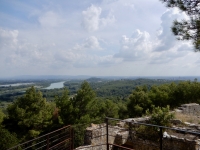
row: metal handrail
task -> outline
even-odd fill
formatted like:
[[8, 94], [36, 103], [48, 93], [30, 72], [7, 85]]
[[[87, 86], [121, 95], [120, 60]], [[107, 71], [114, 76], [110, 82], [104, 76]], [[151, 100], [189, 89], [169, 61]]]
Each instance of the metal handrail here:
[[[69, 126], [65, 126], [61, 128], [46, 134], [33, 139], [25, 142], [17, 145], [8, 149], [8, 150], [12, 150], [27, 144], [34, 141], [38, 140], [45, 137], [48, 139], [50, 139], [49, 136], [50, 135], [57, 132], [61, 131], [68, 128], [71, 128], [71, 125], [67, 125]], [[39, 143], [37, 143], [28, 147], [24, 148], [26, 149], [34, 146], [41, 143], [40, 141]], [[45, 140], [41, 141], [44, 142], [44, 141]]]
[[[159, 139], [160, 139], [159, 141], [160, 145], [159, 143], [160, 150], [164, 149], [163, 148], [163, 129], [173, 130], [176, 131], [180, 132], [185, 133], [196, 135], [198, 135], [199, 137], [200, 133], [198, 132], [191, 131], [180, 129], [174, 128], [163, 126], [151, 124], [145, 123], [135, 122], [128, 120], [123, 120], [114, 118], [106, 117], [106, 120], [107, 132], [105, 133], [109, 134], [108, 131], [108, 121], [111, 120], [117, 121], [126, 122], [129, 124], [129, 129], [130, 127], [130, 126], [135, 125], [142, 125], [146, 126], [159, 128]], [[109, 147], [110, 143], [108, 143], [108, 137], [111, 135], [107, 135], [107, 150], [109, 150], [108, 145]], [[119, 147], [120, 147], [120, 145], [116, 145]], [[129, 130], [130, 132], [130, 129]]]
[[[34, 141], [38, 141], [38, 142], [33, 144], [33, 145], [26, 147], [23, 148], [29, 148], [32, 146], [38, 145], [39, 149], [42, 147], [47, 147], [47, 149], [62, 148], [63, 146], [62, 144], [65, 142], [69, 141], [68, 145], [66, 145], [68, 149], [73, 149], [74, 133], [72, 132], [73, 130], [72, 126], [69, 125], [54, 131], [41, 136], [31, 140], [15, 146], [7, 150], [11, 150], [16, 149], [19, 147]], [[129, 150], [130, 148], [125, 147], [121, 145], [118, 145], [113, 143], [109, 143], [109, 137], [114, 136], [110, 134], [109, 133], [109, 128], [114, 126], [109, 125], [109, 121], [113, 121], [112, 120], [116, 121], [127, 122], [129, 127], [130, 128], [124, 128], [128, 131], [132, 133], [133, 129], [131, 128], [135, 125], [140, 125], [152, 127], [155, 127], [159, 129], [159, 143], [157, 143], [157, 146], [161, 148], [159, 149], [162, 150], [163, 148], [163, 129], [172, 130], [179, 132], [191, 134], [200, 136], [200, 134], [199, 132], [191, 131], [180, 129], [163, 126], [151, 124], [146, 123], [134, 122], [131, 120], [123, 120], [114, 118], [106, 117], [105, 124], [104, 126], [95, 128], [94, 130], [97, 130], [102, 128], [106, 129], [106, 134], [98, 135], [91, 138], [98, 138], [104, 136], [106, 136], [106, 143], [99, 144], [90, 146], [90, 147], [94, 147], [102, 145], [106, 145], [107, 150], [111, 149], [110, 148], [110, 146], [115, 146]], [[44, 145], [39, 145], [40, 143], [44, 143]], [[60, 133], [58, 134], [53, 134], [57, 132], [58, 132]], [[46, 138], [46, 140], [40, 139], [42, 138]], [[65, 132], [59, 132], [60, 131], [64, 130], [63, 131]]]
[[142, 125], [154, 127], [166, 129], [178, 131], [183, 132], [189, 133], [193, 134], [200, 135], [200, 133], [198, 132], [194, 132], [186, 130], [185, 130], [174, 128], [163, 126], [152, 124], [143, 123], [137, 122], [128, 121], [114, 118], [106, 117], [108, 120], [113, 120], [117, 121], [126, 122], [134, 124]]

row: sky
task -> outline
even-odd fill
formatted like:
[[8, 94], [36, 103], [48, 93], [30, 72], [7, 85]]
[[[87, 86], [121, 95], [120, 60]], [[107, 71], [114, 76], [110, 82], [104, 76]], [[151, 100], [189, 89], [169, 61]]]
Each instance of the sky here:
[[170, 28], [174, 20], [188, 19], [187, 15], [177, 9], [169, 9], [162, 3], [158, 0], [97, 0], [34, 0], [30, 1], [22, 0], [0, 0], [0, 77], [4, 77], [24, 75], [79, 75], [102, 76], [196, 76], [200, 75], [200, 53], [195, 53], [193, 49], [192, 44], [188, 41], [178, 41], [172, 33]]

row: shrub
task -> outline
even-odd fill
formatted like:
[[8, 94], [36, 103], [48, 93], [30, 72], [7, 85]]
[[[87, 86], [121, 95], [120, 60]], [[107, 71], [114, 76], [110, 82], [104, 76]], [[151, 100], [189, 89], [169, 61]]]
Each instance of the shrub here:
[[153, 106], [152, 111], [151, 113], [148, 109], [146, 112], [146, 114], [151, 116], [150, 121], [151, 125], [152, 124], [163, 126], [170, 126], [170, 120], [174, 118], [174, 114], [170, 112], [170, 108], [169, 105], [166, 107], [157, 107]]

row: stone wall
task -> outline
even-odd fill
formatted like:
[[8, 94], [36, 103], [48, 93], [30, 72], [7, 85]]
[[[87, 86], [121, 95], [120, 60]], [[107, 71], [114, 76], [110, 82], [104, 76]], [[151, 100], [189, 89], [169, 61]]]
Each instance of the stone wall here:
[[192, 103], [188, 104], [184, 104], [180, 106], [182, 107], [177, 107], [179, 108], [175, 110], [175, 111], [185, 114], [189, 115], [193, 115], [200, 116], [200, 105], [195, 103]]
[[[132, 147], [133, 148], [139, 150], [159, 150], [159, 142], [155, 143], [151, 141], [143, 139], [141, 139], [136, 136], [134, 131], [129, 132], [128, 128], [123, 128], [130, 122], [137, 122], [141, 121], [142, 122], [146, 122], [144, 121], [149, 119], [147, 118], [133, 118], [129, 119], [126, 119], [127, 122], [121, 122], [117, 123], [117, 126], [108, 126], [109, 136], [109, 143], [114, 144]], [[99, 125], [92, 124], [91, 126], [86, 129], [85, 136], [85, 146], [83, 146], [76, 149], [89, 150], [106, 150], [106, 124], [97, 124]], [[174, 135], [169, 135], [166, 131], [163, 135], [163, 150], [167, 149], [174, 150], [200, 150], [200, 140], [198, 136], [194, 139], [187, 139], [185, 136], [184, 138], [180, 136], [178, 137]], [[110, 149], [114, 149], [111, 145]]]
[[180, 138], [173, 136], [169, 136], [171, 137], [167, 137], [163, 139], [163, 147], [164, 149], [177, 150], [200, 150], [200, 141], [198, 140], [192, 140], [181, 138]]
[[[106, 132], [106, 125], [105, 123], [103, 124], [99, 124], [97, 125], [93, 124], [89, 127], [86, 128], [86, 130], [84, 140], [85, 145], [89, 145], [93, 146], [94, 145], [98, 145], [106, 144], [107, 137]], [[109, 141], [107, 142], [112, 143], [117, 143], [121, 145], [121, 144], [125, 143], [125, 140], [120, 139], [122, 138], [127, 139], [128, 133], [129, 132], [125, 130], [127, 129], [117, 126], [110, 126], [109, 124], [108, 128], [109, 138], [108, 137]], [[93, 147], [92, 149], [94, 150], [99, 148], [99, 146], [97, 148]], [[104, 147], [106, 147], [105, 145]], [[87, 148], [88, 150], [88, 147]]]

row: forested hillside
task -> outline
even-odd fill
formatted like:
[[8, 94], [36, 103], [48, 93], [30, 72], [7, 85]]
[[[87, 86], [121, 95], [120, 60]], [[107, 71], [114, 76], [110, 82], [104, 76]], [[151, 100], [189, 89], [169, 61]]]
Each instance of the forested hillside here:
[[[28, 88], [25, 93], [17, 98], [6, 108], [2, 111], [0, 109], [0, 136], [1, 134], [0, 147], [6, 149], [19, 143], [36, 137], [66, 125], [71, 124], [75, 125], [86, 124], [93, 122], [98, 123], [103, 122], [106, 116], [111, 117], [124, 119], [124, 118], [141, 116], [146, 114], [147, 109], [150, 114], [154, 107], [162, 107], [164, 108], [168, 106], [172, 109], [179, 106], [184, 103], [189, 103], [193, 102], [198, 103], [200, 102], [200, 83], [196, 81], [180, 81], [175, 83], [164, 80], [157, 80], [140, 79], [136, 80], [105, 81], [92, 81], [77, 82], [65, 83], [65, 88], [59, 89], [56, 95], [56, 91], [49, 101], [47, 96], [44, 96], [42, 91], [34, 87]], [[83, 134], [85, 126], [83, 125], [77, 129]], [[76, 141], [76, 145], [80, 145], [81, 140]], [[77, 89], [76, 92], [69, 90], [73, 88]], [[48, 94], [45, 90], [44, 94]], [[121, 92], [122, 96], [119, 96]]]
[[[123, 99], [128, 97], [131, 93], [134, 88], [140, 85], [145, 85], [149, 88], [153, 85], [158, 85], [166, 83], [170, 83], [172, 82], [176, 83], [180, 82], [179, 80], [175, 80], [157, 79], [126, 79], [116, 80], [97, 78], [90, 78], [86, 80], [99, 98]], [[43, 89], [48, 86], [52, 83], [61, 81], [63, 80], [27, 80], [23, 81], [8, 81], [0, 82], [2, 84], [9, 84], [21, 82], [23, 83], [26, 82], [32, 83], [27, 85], [13, 86], [0, 86], [0, 102], [3, 101], [11, 102], [18, 97], [23, 95], [27, 88], [34, 86], [42, 92], [44, 97], [48, 100], [46, 101], [52, 101], [56, 95], [61, 95], [62, 93], [62, 88], [58, 89]], [[69, 93], [72, 97], [77, 92], [81, 85], [83, 81], [84, 80], [69, 80], [64, 83], [64, 85], [69, 91]]]

